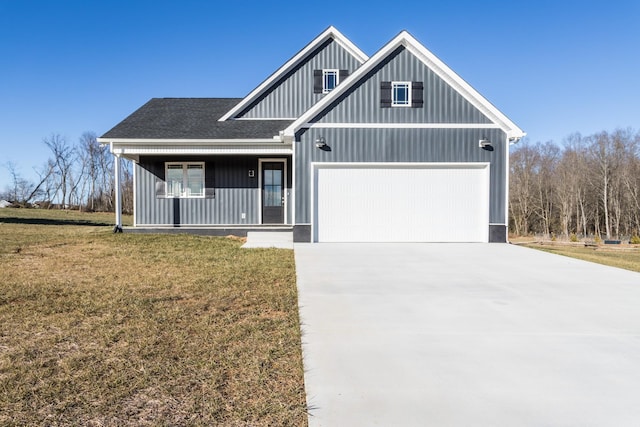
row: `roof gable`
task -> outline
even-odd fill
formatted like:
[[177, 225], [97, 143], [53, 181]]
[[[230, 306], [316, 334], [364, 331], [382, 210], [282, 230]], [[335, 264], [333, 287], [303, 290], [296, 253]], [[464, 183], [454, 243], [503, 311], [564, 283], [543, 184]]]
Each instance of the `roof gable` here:
[[264, 96], [269, 94], [274, 88], [278, 84], [304, 62], [312, 55], [324, 46], [332, 42], [343, 52], [354, 59], [358, 65], [363, 63], [369, 58], [365, 54], [335, 28], [332, 25], [312, 41], [251, 92], [236, 105], [218, 120], [223, 121], [233, 119], [245, 112]]
[[[505, 132], [509, 138], [518, 139], [525, 135], [523, 131], [446, 65], [407, 32], [403, 31], [375, 54], [361, 67], [352, 74], [340, 85], [301, 116], [285, 129], [284, 136], [293, 137], [296, 132], [311, 122], [317, 121], [339, 102], [344, 98], [348, 98], [360, 84], [379, 71], [387, 63], [402, 52], [406, 52], [412, 55], [428, 68], [433, 75], [452, 89], [451, 93], [465, 100], [468, 105], [480, 112], [482, 116], [471, 121], [485, 125], [487, 121], [494, 124]], [[434, 123], [432, 118], [427, 123]]]

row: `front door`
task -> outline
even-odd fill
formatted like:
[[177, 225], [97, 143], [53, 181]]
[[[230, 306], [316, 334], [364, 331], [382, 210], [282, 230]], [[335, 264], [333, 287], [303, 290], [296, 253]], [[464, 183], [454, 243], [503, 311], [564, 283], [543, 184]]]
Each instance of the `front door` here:
[[262, 162], [262, 224], [284, 224], [284, 162]]

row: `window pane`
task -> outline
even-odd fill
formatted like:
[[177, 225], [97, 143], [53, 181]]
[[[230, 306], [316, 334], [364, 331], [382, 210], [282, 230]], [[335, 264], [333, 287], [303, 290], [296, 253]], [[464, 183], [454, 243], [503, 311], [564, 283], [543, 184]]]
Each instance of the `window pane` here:
[[[282, 177], [283, 171], [278, 169], [264, 169], [264, 182], [263, 186], [264, 192], [263, 191], [264, 198], [263, 205], [269, 207], [277, 207], [282, 205]], [[264, 167], [272, 167], [271, 165], [267, 165]]]
[[323, 72], [324, 76], [323, 89], [324, 92], [328, 92], [332, 90], [336, 87], [337, 83], [337, 71], [333, 70], [327, 70]]
[[187, 175], [186, 179], [187, 183], [187, 196], [191, 196], [195, 197], [204, 195], [204, 170], [203, 165], [192, 165], [187, 165]]
[[180, 197], [182, 194], [183, 174], [182, 165], [168, 165], [167, 170], [167, 175], [166, 179], [167, 187], [167, 196], [174, 197]]
[[393, 83], [393, 96], [392, 105], [409, 105], [409, 92], [410, 88], [408, 83]]
[[281, 186], [279, 185], [268, 185], [270, 186], [265, 185], [264, 190], [264, 206], [271, 207], [277, 207], [282, 205]]

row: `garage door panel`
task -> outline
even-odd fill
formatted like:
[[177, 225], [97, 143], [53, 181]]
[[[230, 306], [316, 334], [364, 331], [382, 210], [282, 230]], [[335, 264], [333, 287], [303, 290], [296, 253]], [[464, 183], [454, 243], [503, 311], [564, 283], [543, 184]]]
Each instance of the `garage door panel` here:
[[488, 164], [429, 165], [406, 166], [390, 165], [371, 166], [347, 165], [318, 165], [315, 174], [315, 199], [314, 236], [316, 241], [337, 242], [344, 241], [377, 242], [438, 242], [466, 242], [473, 241], [486, 242], [488, 238]]

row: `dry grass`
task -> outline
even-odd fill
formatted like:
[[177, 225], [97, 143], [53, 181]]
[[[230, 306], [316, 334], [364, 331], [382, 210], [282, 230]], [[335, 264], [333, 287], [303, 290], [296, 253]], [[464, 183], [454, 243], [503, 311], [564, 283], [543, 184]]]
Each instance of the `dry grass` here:
[[580, 244], [555, 244], [551, 242], [542, 243], [538, 242], [532, 242], [530, 243], [524, 243], [525, 246], [549, 252], [593, 262], [634, 271], [640, 272], [640, 245], [602, 245], [585, 246], [584, 243]]
[[139, 425], [306, 425], [305, 402], [293, 254], [290, 250], [242, 250], [237, 240], [184, 235], [112, 234], [108, 215], [2, 209], [0, 213], [0, 260], [2, 267], [0, 302], [0, 425], [81, 425], [106, 426]]

